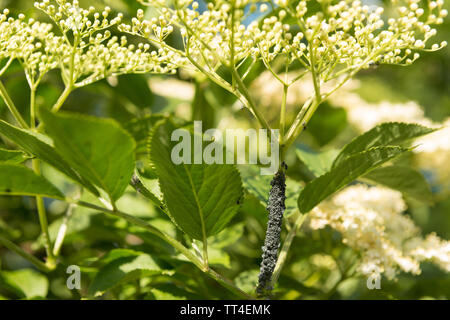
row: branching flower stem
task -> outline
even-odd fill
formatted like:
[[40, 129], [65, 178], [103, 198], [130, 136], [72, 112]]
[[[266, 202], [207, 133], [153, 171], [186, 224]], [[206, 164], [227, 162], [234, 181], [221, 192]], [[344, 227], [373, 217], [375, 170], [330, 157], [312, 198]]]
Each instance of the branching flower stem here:
[[18, 110], [7, 92], [7, 91], [2, 82], [0, 80], [0, 95], [4, 101], [6, 105], [16, 120], [20, 125], [23, 128], [28, 129], [29, 127], [25, 120], [23, 118]]

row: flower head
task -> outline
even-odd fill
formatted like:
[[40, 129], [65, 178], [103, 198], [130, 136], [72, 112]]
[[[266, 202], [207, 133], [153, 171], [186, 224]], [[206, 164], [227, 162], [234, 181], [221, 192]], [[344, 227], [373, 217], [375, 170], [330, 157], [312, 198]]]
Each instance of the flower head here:
[[361, 262], [358, 270], [363, 274], [368, 275], [375, 273], [382, 273], [391, 279], [395, 277], [399, 270], [410, 273], [417, 274], [421, 273], [420, 262], [427, 260], [435, 263], [448, 272], [450, 265], [450, 253], [449, 248], [450, 242], [440, 239], [435, 234], [428, 235], [425, 239], [420, 236], [420, 229], [414, 224], [413, 220], [403, 213], [406, 209], [406, 205], [402, 198], [401, 193], [383, 187], [368, 187], [364, 185], [354, 185], [346, 188], [328, 200], [322, 203], [311, 212], [310, 225], [311, 229], [319, 229], [329, 226], [341, 233], [343, 243], [361, 253]]

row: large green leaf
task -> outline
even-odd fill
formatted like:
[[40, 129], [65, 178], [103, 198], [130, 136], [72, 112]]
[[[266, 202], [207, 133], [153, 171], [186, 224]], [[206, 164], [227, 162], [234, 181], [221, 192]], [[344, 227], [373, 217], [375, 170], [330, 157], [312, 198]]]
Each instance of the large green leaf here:
[[421, 201], [430, 203], [432, 200], [432, 195], [430, 187], [423, 175], [419, 172], [409, 167], [393, 165], [395, 166], [389, 166], [378, 168], [365, 175], [364, 177], [378, 183], [399, 191], [410, 197]]
[[60, 199], [64, 199], [64, 195], [48, 181], [43, 177], [36, 174], [31, 170], [22, 166], [10, 164], [0, 164], [0, 194], [11, 195], [18, 195], [41, 196]]
[[98, 192], [94, 186], [78, 175], [53, 147], [52, 142], [49, 138], [43, 135], [35, 133], [31, 131], [18, 128], [0, 120], [0, 133], [4, 136], [12, 141], [25, 151], [37, 157], [43, 161], [46, 162], [76, 182], [77, 182], [84, 186], [89, 190], [97, 196]]
[[388, 123], [383, 123], [377, 126], [363, 134], [357, 137], [344, 147], [334, 161], [332, 167], [334, 168], [344, 161], [344, 159], [354, 154], [368, 149], [373, 147], [395, 145], [400, 145], [410, 141], [415, 138], [428, 134], [436, 130], [415, 124], [392, 122]]
[[409, 149], [398, 147], [390, 146], [388, 147], [376, 147], [353, 155], [347, 158], [337, 166], [321, 176], [313, 180], [307, 184], [300, 194], [298, 200], [298, 207], [302, 213], [307, 213], [322, 201], [359, 177], [365, 174], [400, 155]]
[[150, 157], [159, 178], [160, 187], [167, 207], [173, 221], [185, 232], [192, 237], [200, 240], [218, 233], [222, 230], [236, 213], [239, 207], [239, 201], [243, 194], [242, 183], [239, 173], [235, 167], [231, 165], [182, 164], [176, 165], [172, 162], [171, 155], [172, 147], [179, 142], [171, 142], [171, 134], [175, 128], [169, 120], [155, 126], [150, 139]]
[[56, 150], [60, 153], [77, 172], [91, 183], [103, 189], [108, 195], [111, 201], [115, 202], [124, 192], [133, 174], [135, 164], [134, 155], [135, 143], [132, 137], [113, 120], [109, 119], [99, 119], [94, 117], [65, 113], [55, 114], [41, 107], [39, 114], [45, 126], [45, 130], [54, 141]]
[[89, 295], [102, 295], [105, 291], [125, 282], [134, 280], [142, 277], [160, 274], [172, 274], [172, 272], [166, 270], [162, 270], [154, 259], [149, 255], [141, 252], [125, 249], [114, 249], [99, 261], [103, 264], [103, 266], [96, 275], [89, 289]]
[[27, 158], [23, 152], [15, 150], [9, 150], [0, 148], [0, 163], [8, 163], [17, 164], [22, 162], [26, 160]]
[[29, 269], [20, 269], [22, 270], [6, 271], [0, 271], [0, 283], [12, 290], [17, 294], [22, 297], [29, 299], [34, 298], [44, 298], [47, 296], [49, 285], [48, 279], [43, 275], [35, 270]]
[[329, 171], [332, 165], [334, 160], [339, 152], [339, 151], [335, 149], [331, 149], [326, 151], [320, 152], [316, 152], [312, 150], [306, 148], [302, 146], [296, 147], [296, 152], [297, 156], [315, 176], [319, 176]]

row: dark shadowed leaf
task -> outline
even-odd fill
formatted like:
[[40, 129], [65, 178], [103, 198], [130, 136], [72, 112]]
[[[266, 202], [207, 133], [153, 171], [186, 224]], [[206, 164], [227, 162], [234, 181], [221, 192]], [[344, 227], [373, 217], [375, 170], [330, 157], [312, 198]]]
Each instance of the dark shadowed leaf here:
[[412, 168], [403, 166], [388, 166], [386, 167], [378, 168], [365, 175], [364, 177], [370, 180], [401, 192], [410, 197], [417, 200], [430, 203], [432, 200], [432, 195], [430, 186], [422, 174]]

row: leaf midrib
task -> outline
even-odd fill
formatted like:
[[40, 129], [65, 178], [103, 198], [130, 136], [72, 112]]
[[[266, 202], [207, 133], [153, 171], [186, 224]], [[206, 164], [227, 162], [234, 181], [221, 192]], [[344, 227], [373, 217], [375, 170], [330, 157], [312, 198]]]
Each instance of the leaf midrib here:
[[203, 241], [206, 241], [206, 228], [203, 215], [203, 211], [200, 204], [198, 197], [198, 195], [193, 182], [192, 177], [189, 171], [190, 170], [187, 170], [186, 166], [183, 162], [183, 167], [188, 177], [191, 188], [193, 192], [194, 197], [196, 204], [197, 205], [201, 223], [202, 229]]

